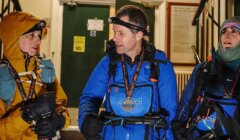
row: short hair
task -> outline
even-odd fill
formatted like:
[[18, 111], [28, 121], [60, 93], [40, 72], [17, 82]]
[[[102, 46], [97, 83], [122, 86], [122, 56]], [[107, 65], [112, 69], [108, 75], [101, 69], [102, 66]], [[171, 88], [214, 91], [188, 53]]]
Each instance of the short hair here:
[[117, 11], [116, 16], [116, 17], [120, 18], [124, 16], [128, 16], [129, 18], [129, 22], [130, 22], [145, 29], [147, 29], [147, 17], [144, 11], [140, 8], [136, 6], [132, 5], [127, 5], [122, 7]]

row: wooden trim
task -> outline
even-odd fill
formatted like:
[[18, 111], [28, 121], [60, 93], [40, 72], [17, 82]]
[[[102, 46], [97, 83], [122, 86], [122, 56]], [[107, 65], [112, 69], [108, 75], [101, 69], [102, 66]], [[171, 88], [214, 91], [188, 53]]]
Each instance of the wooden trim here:
[[192, 25], [196, 25], [196, 21], [198, 17], [199, 19], [200, 14], [201, 14], [205, 7], [205, 2], [206, 4], [207, 0], [201, 0], [200, 5], [199, 3], [199, 7], [193, 19], [192, 24]]
[[[166, 50], [167, 54], [167, 58], [171, 60], [170, 57], [171, 59], [171, 51], [170, 53], [171, 49], [170, 47], [171, 45], [171, 26], [170, 28], [171, 24], [171, 17], [172, 19], [171, 14], [171, 6], [175, 5], [184, 6], [199, 6], [199, 4], [195, 3], [181, 3], [173, 2], [169, 2], [167, 8], [167, 14], [168, 12], [167, 21], [167, 52]], [[177, 62], [179, 63], [173, 62], [173, 64], [177, 66], [180, 65], [193, 66], [196, 64], [194, 63], [185, 63]]]
[[83, 4], [98, 5], [115, 5], [115, 0], [59, 0], [61, 4], [62, 3], [70, 3]]

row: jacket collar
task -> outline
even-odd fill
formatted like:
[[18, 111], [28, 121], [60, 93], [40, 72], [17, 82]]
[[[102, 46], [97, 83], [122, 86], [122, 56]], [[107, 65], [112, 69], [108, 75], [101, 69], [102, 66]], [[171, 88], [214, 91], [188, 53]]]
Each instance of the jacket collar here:
[[[144, 51], [144, 61], [153, 61], [155, 58], [154, 54], [155, 56], [156, 49], [152, 44], [143, 39], [142, 48], [143, 48], [140, 53], [143, 51]], [[113, 40], [110, 40], [107, 44], [107, 53], [109, 56], [112, 64], [114, 64], [120, 61], [121, 61], [121, 55], [116, 52], [116, 48], [115, 43]], [[126, 61], [131, 63], [131, 58], [129, 56], [125, 55]], [[134, 63], [135, 62], [139, 61], [140, 55], [139, 53], [135, 58], [135, 59]]]

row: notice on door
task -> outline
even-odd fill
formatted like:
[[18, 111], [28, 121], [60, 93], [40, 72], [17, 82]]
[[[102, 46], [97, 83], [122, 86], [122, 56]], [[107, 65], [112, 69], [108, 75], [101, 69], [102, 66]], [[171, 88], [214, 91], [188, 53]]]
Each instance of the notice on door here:
[[73, 45], [73, 52], [85, 52], [85, 36], [74, 36]]
[[104, 21], [96, 18], [94, 19], [88, 19], [87, 28], [89, 30], [99, 31], [103, 31], [104, 23]]

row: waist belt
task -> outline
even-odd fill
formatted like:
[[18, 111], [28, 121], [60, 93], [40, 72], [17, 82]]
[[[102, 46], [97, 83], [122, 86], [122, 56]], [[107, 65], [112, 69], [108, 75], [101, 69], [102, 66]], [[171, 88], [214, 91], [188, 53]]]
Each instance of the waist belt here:
[[154, 129], [158, 129], [162, 128], [164, 129], [168, 129], [168, 124], [165, 118], [166, 117], [156, 116], [151, 116], [135, 117], [122, 117], [114, 116], [106, 114], [100, 116], [104, 119], [104, 124], [107, 125], [114, 125], [112, 126], [119, 125], [125, 126], [128, 125], [132, 125], [143, 124], [148, 125], [154, 128]]

